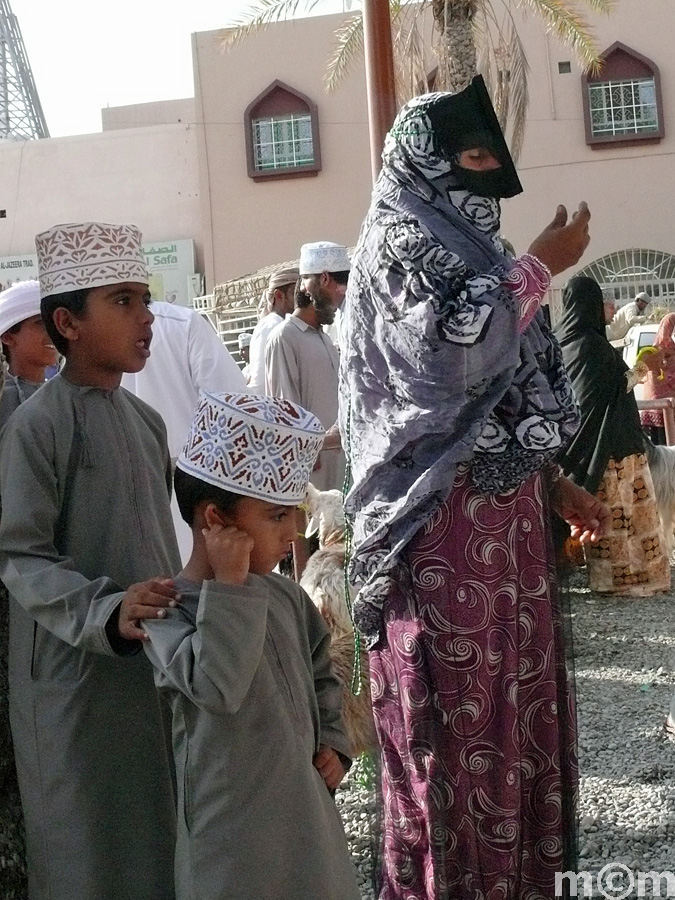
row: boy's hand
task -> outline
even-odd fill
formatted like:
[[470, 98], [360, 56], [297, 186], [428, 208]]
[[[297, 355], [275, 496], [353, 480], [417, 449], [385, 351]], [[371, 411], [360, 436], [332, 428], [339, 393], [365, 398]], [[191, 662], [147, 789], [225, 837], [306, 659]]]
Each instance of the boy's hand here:
[[225, 526], [218, 522], [210, 521], [202, 531], [205, 541], [208, 559], [216, 581], [227, 584], [240, 585], [244, 584], [249, 573], [250, 561], [250, 554], [254, 545], [254, 541], [247, 533], [232, 526]]
[[313, 759], [313, 763], [329, 789], [334, 791], [338, 787], [345, 775], [345, 769], [336, 751], [329, 747], [322, 746]]
[[166, 608], [175, 606], [180, 597], [174, 587], [173, 579], [156, 578], [151, 580], [131, 585], [125, 593], [119, 609], [118, 628], [120, 636], [127, 640], [138, 640], [147, 641], [148, 637], [139, 624], [140, 619], [163, 618], [166, 614]]

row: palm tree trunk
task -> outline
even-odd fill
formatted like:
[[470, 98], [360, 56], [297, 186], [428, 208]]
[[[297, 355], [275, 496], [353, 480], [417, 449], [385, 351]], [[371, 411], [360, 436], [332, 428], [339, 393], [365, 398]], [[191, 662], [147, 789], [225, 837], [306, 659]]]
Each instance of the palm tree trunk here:
[[437, 87], [455, 92], [465, 88], [477, 72], [477, 61], [475, 37], [472, 24], [477, 4], [476, 0], [432, 0], [432, 9], [434, 20], [440, 36], [438, 49], [439, 65], [436, 83]]

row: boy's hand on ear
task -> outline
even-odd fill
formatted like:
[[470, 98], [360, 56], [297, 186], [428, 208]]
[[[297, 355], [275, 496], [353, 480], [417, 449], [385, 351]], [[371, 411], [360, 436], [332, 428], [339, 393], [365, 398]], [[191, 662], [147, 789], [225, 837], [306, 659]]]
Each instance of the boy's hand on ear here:
[[336, 751], [328, 746], [321, 746], [318, 753], [314, 756], [313, 763], [329, 789], [333, 791], [337, 788], [343, 779], [345, 774], [345, 769]]
[[250, 554], [254, 545], [253, 539], [245, 532], [238, 529], [234, 526], [227, 526], [211, 520], [202, 531], [205, 541], [208, 559], [216, 581], [227, 584], [243, 585], [249, 573], [250, 561]]
[[173, 607], [180, 598], [174, 587], [173, 579], [156, 578], [144, 582], [131, 585], [126, 592], [118, 609], [118, 630], [121, 637], [127, 640], [139, 640], [148, 641], [148, 636], [140, 626], [140, 620], [165, 617], [167, 607]]

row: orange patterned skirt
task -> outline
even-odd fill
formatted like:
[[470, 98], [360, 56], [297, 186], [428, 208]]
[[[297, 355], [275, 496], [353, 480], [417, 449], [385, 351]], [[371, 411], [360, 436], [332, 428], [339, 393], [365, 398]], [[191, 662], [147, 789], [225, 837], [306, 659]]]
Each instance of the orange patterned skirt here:
[[646, 456], [640, 453], [618, 460], [610, 459], [595, 496], [610, 507], [613, 519], [611, 534], [596, 545], [586, 547], [585, 552], [591, 591], [639, 597], [670, 591], [670, 562], [664, 550], [665, 544], [655, 498], [653, 483]]

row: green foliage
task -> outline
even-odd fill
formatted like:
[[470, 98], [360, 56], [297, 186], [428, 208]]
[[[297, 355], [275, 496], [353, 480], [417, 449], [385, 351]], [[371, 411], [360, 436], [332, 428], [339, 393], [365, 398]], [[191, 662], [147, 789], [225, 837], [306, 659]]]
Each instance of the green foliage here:
[[371, 753], [364, 753], [355, 760], [350, 774], [351, 779], [366, 790], [373, 791], [377, 788], [378, 769], [377, 752]]

